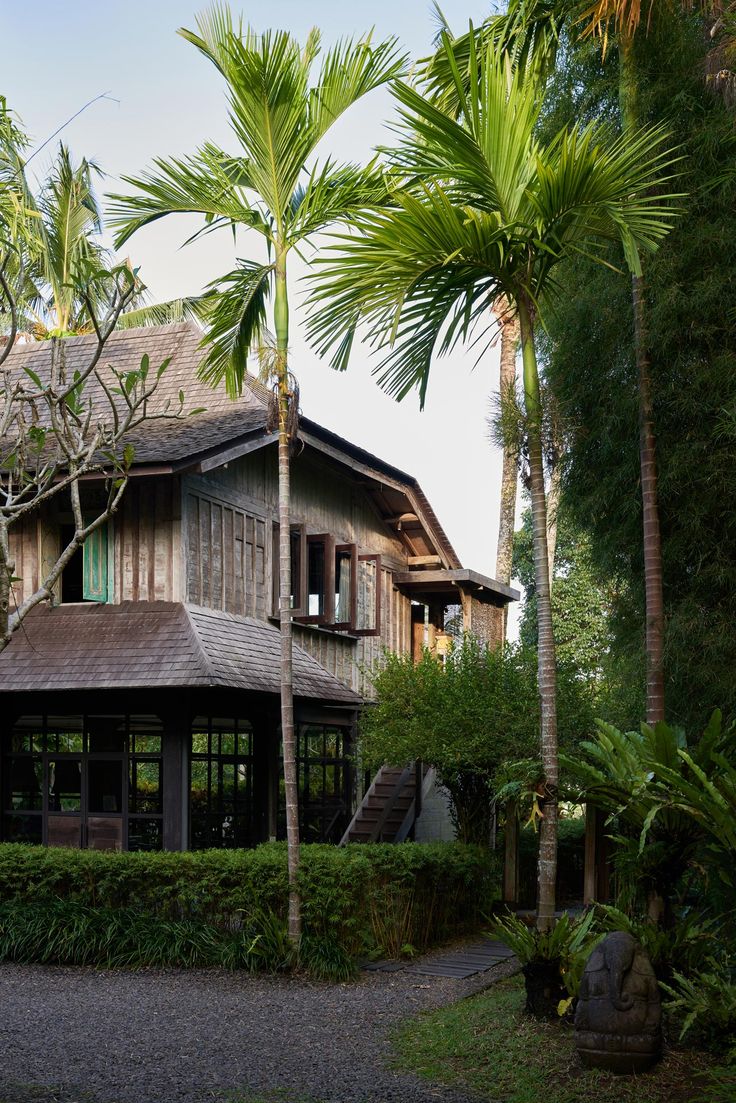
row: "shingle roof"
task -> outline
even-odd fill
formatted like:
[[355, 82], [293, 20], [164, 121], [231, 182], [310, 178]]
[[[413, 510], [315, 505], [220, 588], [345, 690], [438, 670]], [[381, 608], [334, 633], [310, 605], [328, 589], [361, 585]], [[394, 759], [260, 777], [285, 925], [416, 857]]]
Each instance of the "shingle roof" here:
[[[160, 326], [117, 331], [108, 339], [101, 362], [101, 371], [111, 362], [119, 373], [137, 369], [144, 354], [148, 354], [153, 371], [167, 358], [171, 360], [149, 408], [152, 414], [170, 402], [176, 408], [180, 391], [185, 394], [184, 413], [204, 408], [204, 412], [174, 420], [149, 420], [125, 439], [135, 447], [134, 467], [144, 474], [148, 465], [195, 466], [206, 458], [210, 467], [219, 464], [222, 451], [230, 447], [246, 448], [265, 445], [274, 438], [266, 431], [269, 391], [249, 376], [241, 396], [233, 401], [222, 386], [215, 391], [196, 377], [204, 354], [201, 347], [202, 331], [191, 321]], [[415, 478], [304, 417], [305, 435], [311, 434], [334, 447], [343, 462], [360, 461], [408, 488], [451, 568], [461, 563]], [[51, 352], [50, 341], [16, 345], [7, 363], [18, 374], [28, 367], [43, 379], [49, 375]], [[89, 335], [64, 339], [63, 346], [68, 372], [84, 367], [96, 339]], [[109, 410], [108, 401], [94, 379], [88, 383], [99, 415], [107, 421]]]
[[[267, 623], [204, 608], [164, 602], [126, 602], [119, 605], [74, 604], [52, 608], [43, 605], [32, 612], [0, 656], [0, 693], [30, 691], [222, 686], [269, 693], [279, 693], [280, 636], [277, 628]], [[294, 696], [357, 706], [362, 699], [341, 683], [306, 652], [294, 644]]]
[[[149, 406], [151, 414], [162, 409], [168, 401], [177, 409], [179, 392], [185, 393], [184, 412], [205, 408], [203, 413], [179, 419], [149, 420], [127, 439], [135, 447], [135, 463], [173, 462], [199, 453], [246, 433], [262, 429], [266, 422], [266, 391], [254, 381], [237, 400], [230, 399], [223, 387], [215, 390], [197, 378], [197, 370], [204, 356], [201, 347], [202, 333], [194, 323], [185, 322], [154, 327], [115, 331], [107, 341], [99, 369], [104, 373], [106, 365], [114, 364], [115, 370], [125, 372], [138, 369], [144, 354], [148, 354], [153, 372], [167, 357], [172, 359]], [[34, 342], [16, 345], [7, 363], [15, 373], [30, 369], [42, 379], [49, 377], [51, 342]], [[85, 367], [94, 344], [93, 336], [65, 338], [63, 344], [66, 366], [69, 373]], [[102, 418], [109, 421], [109, 404], [98, 384], [92, 378], [88, 385], [95, 411]]]

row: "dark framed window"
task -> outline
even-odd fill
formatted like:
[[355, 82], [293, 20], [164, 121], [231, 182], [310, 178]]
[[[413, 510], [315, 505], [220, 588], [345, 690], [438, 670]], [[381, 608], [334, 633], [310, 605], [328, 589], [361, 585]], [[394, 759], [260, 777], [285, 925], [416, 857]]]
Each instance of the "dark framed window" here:
[[4, 747], [3, 792], [3, 839], [8, 840], [97, 848], [138, 850], [163, 848], [163, 796], [162, 729], [159, 719], [150, 715], [80, 715], [25, 716], [16, 723]]
[[[294, 617], [305, 612], [307, 580], [306, 526], [299, 524], [293, 524], [290, 530], [291, 606]], [[280, 547], [279, 538], [280, 526], [274, 522], [272, 533], [272, 611], [274, 616], [278, 617], [280, 613], [279, 594]]]
[[[350, 728], [335, 725], [302, 723], [297, 726], [297, 771], [299, 791], [299, 813], [302, 842], [339, 842], [350, 820], [351, 796], [351, 774], [349, 752]], [[282, 780], [280, 787], [279, 812], [279, 836], [285, 836], [285, 804]]]
[[192, 728], [190, 762], [190, 849], [249, 847], [254, 844], [253, 807], [253, 731], [250, 721], [230, 718], [197, 717]]
[[[291, 572], [292, 586], [291, 603], [293, 618], [297, 623], [312, 624], [357, 635], [381, 635], [381, 557], [377, 554], [359, 554], [356, 544], [339, 544], [328, 534], [307, 534], [303, 523], [291, 527]], [[273, 546], [272, 607], [274, 616], [279, 616], [279, 526], [273, 525]]]
[[334, 588], [335, 592], [334, 603], [334, 622], [333, 627], [338, 630], [349, 630], [355, 626], [357, 606], [357, 590], [358, 560], [356, 544], [340, 544], [335, 546]]

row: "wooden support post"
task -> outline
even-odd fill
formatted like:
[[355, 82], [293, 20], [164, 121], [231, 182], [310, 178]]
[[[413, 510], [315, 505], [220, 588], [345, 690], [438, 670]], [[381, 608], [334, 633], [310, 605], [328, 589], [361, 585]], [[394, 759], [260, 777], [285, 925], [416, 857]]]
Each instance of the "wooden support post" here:
[[598, 811], [589, 801], [585, 807], [584, 865], [583, 902], [586, 907], [598, 899], [598, 875], [597, 864], [599, 847], [598, 838], [600, 824]]
[[188, 849], [188, 825], [189, 797], [188, 774], [189, 736], [191, 729], [191, 718], [187, 710], [175, 708], [163, 718], [163, 848], [168, 851], [179, 851]]
[[519, 824], [516, 804], [513, 800], [506, 803], [504, 839], [505, 837], [505, 844], [503, 886], [503, 902], [509, 905], [517, 905], [519, 897]]

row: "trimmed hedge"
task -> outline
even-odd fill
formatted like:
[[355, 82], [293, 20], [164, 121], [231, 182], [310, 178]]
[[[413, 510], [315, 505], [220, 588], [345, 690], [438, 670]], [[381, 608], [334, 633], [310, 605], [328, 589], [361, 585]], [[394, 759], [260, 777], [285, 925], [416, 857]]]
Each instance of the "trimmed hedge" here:
[[[416, 952], [477, 927], [498, 894], [500, 862], [497, 855], [483, 848], [458, 844], [406, 844], [396, 845], [302, 846], [301, 881], [305, 940], [333, 944], [351, 956], [372, 955], [397, 956], [411, 946]], [[231, 933], [263, 925], [265, 916], [283, 922], [287, 909], [287, 868], [285, 843], [270, 843], [251, 850], [219, 850], [182, 853], [118, 853], [0, 844], [0, 905], [47, 905], [61, 900], [88, 909], [120, 909], [170, 922], [193, 922]]]

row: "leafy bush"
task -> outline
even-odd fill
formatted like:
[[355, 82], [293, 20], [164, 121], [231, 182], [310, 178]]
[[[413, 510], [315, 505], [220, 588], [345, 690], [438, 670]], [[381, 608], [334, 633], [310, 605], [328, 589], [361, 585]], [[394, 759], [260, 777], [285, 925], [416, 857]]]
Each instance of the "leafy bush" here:
[[736, 983], [733, 969], [728, 961], [722, 963], [710, 958], [708, 968], [701, 969], [691, 978], [676, 972], [670, 985], [662, 983], [661, 987], [669, 994], [670, 998], [664, 1005], [667, 1010], [681, 1021], [680, 1039], [695, 1026], [707, 1037], [710, 1046], [732, 1044], [736, 1038]]
[[714, 920], [703, 920], [692, 914], [677, 918], [669, 928], [659, 927], [643, 916], [629, 916], [619, 909], [609, 905], [599, 905], [597, 911], [600, 923], [606, 931], [622, 930], [632, 934], [646, 952], [660, 981], [669, 980], [676, 971], [691, 975], [706, 966], [716, 947], [719, 931]]
[[[45, 848], [18, 844], [0, 844], [0, 905], [8, 933], [0, 937], [0, 944], [15, 961], [17, 930], [10, 920], [17, 914], [31, 946], [39, 945], [30, 928], [43, 928], [42, 909], [61, 903], [72, 906], [68, 923], [72, 939], [76, 924], [85, 929], [104, 958], [105, 932], [118, 930], [112, 917], [124, 915], [128, 924], [138, 917], [154, 917], [171, 945], [183, 938], [189, 948], [177, 958], [179, 964], [206, 962], [206, 933], [194, 937], [193, 931], [216, 933], [218, 963], [236, 967], [283, 969], [293, 964], [286, 929], [288, 886], [285, 844], [276, 843], [249, 850], [178, 853], [118, 853]], [[343, 971], [345, 957], [397, 955], [407, 943], [420, 950], [476, 927], [499, 889], [499, 858], [484, 849], [455, 844], [406, 845], [347, 846], [310, 845], [302, 847], [301, 885], [306, 956], [314, 961], [338, 961]], [[100, 933], [89, 916], [91, 911], [100, 915]], [[141, 945], [149, 938], [141, 928]], [[57, 914], [49, 911], [48, 922]]]
[[561, 754], [561, 764], [578, 785], [580, 797], [609, 812], [619, 826], [614, 860], [619, 874], [649, 901], [650, 919], [666, 921], [674, 892], [686, 872], [702, 873], [710, 867], [729, 884], [736, 845], [736, 724], [723, 725], [720, 711], [715, 711], [701, 737], [689, 746], [682, 730], [661, 722], [653, 726], [642, 724], [640, 731], [623, 732], [598, 720], [595, 740], [583, 742], [576, 757]]
[[528, 925], [511, 913], [495, 921], [490, 932], [512, 949], [522, 965], [545, 963], [558, 964], [563, 984], [571, 999], [577, 997], [584, 968], [590, 953], [604, 935], [596, 929], [596, 913], [591, 911], [578, 920], [565, 912], [549, 931], [543, 932]]
[[[467, 842], [485, 842], [489, 837], [496, 772], [505, 761], [538, 753], [539, 727], [539, 702], [536, 651], [508, 645], [490, 646], [468, 634], [442, 662], [426, 650], [418, 663], [411, 656], [388, 653], [368, 672], [378, 699], [375, 706], [364, 711], [361, 721], [361, 747], [366, 765], [403, 764], [418, 758], [437, 769], [441, 781], [450, 794], [458, 837]], [[591, 730], [593, 718], [591, 691], [575, 672], [561, 664], [558, 670], [558, 716], [560, 745], [571, 746]]]

